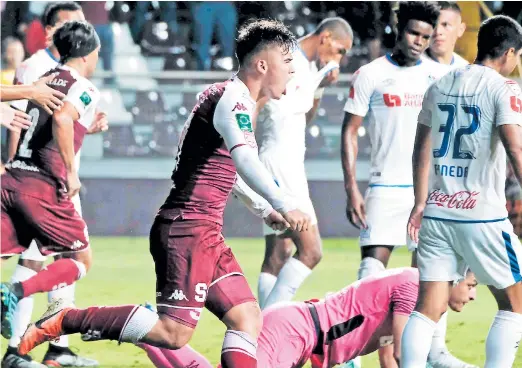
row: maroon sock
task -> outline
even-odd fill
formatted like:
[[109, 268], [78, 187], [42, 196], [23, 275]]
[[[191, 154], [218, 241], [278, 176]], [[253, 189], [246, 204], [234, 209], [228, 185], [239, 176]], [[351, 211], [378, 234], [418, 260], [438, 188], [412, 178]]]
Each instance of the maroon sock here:
[[78, 333], [90, 335], [92, 340], [119, 340], [121, 333], [127, 322], [139, 306], [133, 305], [126, 305], [115, 307], [92, 307], [84, 309], [73, 309], [67, 312], [63, 320], [62, 326], [65, 334], [71, 334]]
[[257, 368], [256, 352], [257, 348], [256, 342], [246, 333], [239, 331], [227, 330], [225, 336], [221, 353], [221, 360], [222, 368]]
[[221, 360], [222, 368], [257, 368], [257, 360], [248, 354], [244, 352], [236, 351], [229, 351], [225, 352], [222, 352], [221, 356]]
[[76, 262], [71, 259], [60, 259], [50, 264], [32, 277], [21, 283], [24, 298], [39, 292], [46, 292], [70, 285], [80, 278], [82, 272], [79, 268]]

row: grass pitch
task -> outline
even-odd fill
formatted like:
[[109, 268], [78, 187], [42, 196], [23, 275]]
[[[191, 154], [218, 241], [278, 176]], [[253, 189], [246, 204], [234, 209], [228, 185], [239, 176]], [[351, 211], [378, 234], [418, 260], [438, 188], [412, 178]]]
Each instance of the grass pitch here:
[[[155, 278], [152, 260], [148, 250], [148, 240], [144, 238], [100, 237], [91, 237], [94, 254], [93, 266], [87, 277], [77, 284], [76, 301], [77, 306], [132, 304], [155, 301]], [[450, 313], [448, 321], [448, 347], [457, 357], [482, 367], [485, 360], [485, 339], [491, 322], [496, 312], [496, 303], [484, 286], [479, 286], [477, 300], [467, 305], [462, 313]], [[324, 256], [322, 261], [299, 290], [295, 299], [304, 300], [314, 297], [322, 297], [326, 292], [338, 290], [351, 282], [355, 281], [360, 257], [359, 249], [355, 239], [325, 239], [324, 244]], [[83, 343], [78, 336], [71, 336], [71, 346], [78, 349], [81, 354], [98, 359], [102, 367], [152, 367], [144, 351], [129, 344], [118, 345], [114, 342], [97, 342]], [[225, 328], [211, 313], [205, 310], [190, 345], [203, 354], [215, 365], [219, 360], [222, 339]], [[260, 239], [236, 239], [226, 241], [232, 248], [242, 267], [253, 290], [257, 290], [257, 279], [264, 251], [264, 241]], [[392, 255], [390, 267], [406, 266], [410, 264], [410, 255], [404, 248]], [[36, 295], [33, 321], [43, 313], [47, 304], [47, 295]], [[2, 264], [2, 280], [7, 282], [16, 263], [14, 258]], [[372, 354], [362, 358], [364, 368], [375, 368], [379, 367], [377, 354]], [[33, 357], [39, 360], [43, 357], [46, 347], [40, 347], [33, 352]], [[522, 367], [522, 354], [520, 350], [513, 367]], [[1, 338], [3, 354], [7, 341]]]

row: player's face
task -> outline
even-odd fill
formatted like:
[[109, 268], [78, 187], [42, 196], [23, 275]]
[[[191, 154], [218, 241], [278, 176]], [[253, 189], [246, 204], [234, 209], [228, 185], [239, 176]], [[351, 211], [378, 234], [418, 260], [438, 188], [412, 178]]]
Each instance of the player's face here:
[[500, 70], [500, 74], [506, 77], [510, 75], [514, 70], [517, 66], [517, 64], [522, 62], [521, 57], [522, 59], [522, 49], [516, 51], [512, 48], [506, 52], [506, 53], [503, 58], [503, 65], [502, 65]]
[[406, 26], [398, 42], [399, 48], [407, 60], [413, 61], [417, 61], [429, 46], [430, 40], [433, 33], [433, 27], [429, 24], [425, 22], [416, 20], [410, 20]]
[[25, 54], [23, 44], [19, 41], [10, 42], [5, 51], [6, 52], [5, 57], [7, 66], [11, 68], [15, 69], [22, 63]]
[[60, 28], [64, 23], [71, 21], [85, 21], [85, 16], [81, 10], [73, 11], [67, 11], [63, 10], [58, 12], [57, 17], [57, 21], [55, 25], [46, 27], [46, 39], [48, 44], [52, 44], [52, 38], [56, 30]]
[[465, 29], [465, 25], [462, 21], [461, 15], [457, 12], [449, 9], [441, 10], [437, 26], [434, 31], [430, 48], [430, 51], [435, 55], [442, 55], [453, 52], [457, 41], [462, 35]]
[[462, 281], [458, 284], [452, 288], [449, 302], [449, 306], [453, 311], [460, 312], [468, 302], [472, 301], [476, 299], [476, 293], [477, 281], [473, 273], [469, 272], [465, 280]]
[[273, 46], [275, 47], [270, 47], [263, 51], [263, 60], [258, 60], [258, 68], [264, 75], [264, 82], [263, 95], [275, 99], [280, 99], [286, 92], [286, 86], [295, 71], [292, 63], [293, 59], [291, 52], [280, 46]]
[[100, 47], [97, 47], [95, 50], [85, 57], [85, 62], [87, 63], [86, 74], [86, 78], [88, 78], [92, 76], [93, 75], [96, 68], [99, 56]]
[[353, 42], [351, 38], [348, 37], [344, 39], [336, 38], [329, 32], [324, 32], [319, 35], [320, 39], [319, 43], [320, 43], [317, 51], [318, 59], [318, 67], [321, 68], [331, 61], [336, 61], [334, 62], [340, 63], [343, 57], [352, 47]]

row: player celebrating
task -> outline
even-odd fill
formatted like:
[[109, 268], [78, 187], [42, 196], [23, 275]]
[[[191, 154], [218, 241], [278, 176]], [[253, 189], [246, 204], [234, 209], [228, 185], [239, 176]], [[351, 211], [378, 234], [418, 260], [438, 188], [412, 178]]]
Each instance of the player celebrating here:
[[[356, 282], [338, 292], [327, 295], [325, 299], [306, 302], [283, 303], [264, 310], [263, 315], [263, 327], [260, 335], [257, 353], [259, 368], [288, 368], [301, 367], [311, 358], [313, 368], [330, 367], [345, 362], [357, 356], [369, 354], [381, 346], [389, 346], [388, 354], [383, 356], [383, 368], [397, 367], [400, 360], [400, 343], [403, 329], [410, 314], [413, 310], [417, 299], [419, 279], [418, 269], [412, 268], [400, 268], [383, 272]], [[157, 368], [183, 368], [191, 365], [203, 368], [211, 368], [210, 363], [200, 354], [187, 346], [175, 351], [142, 345]], [[449, 306], [455, 311], [460, 312], [466, 303], [475, 299], [477, 282], [472, 272], [468, 271], [465, 279], [458, 283], [451, 291]]]
[[408, 321], [402, 340], [402, 367], [413, 368], [425, 366], [435, 325], [446, 310], [450, 281], [454, 279], [462, 262], [469, 264], [480, 282], [488, 285], [497, 301], [499, 309], [486, 340], [486, 368], [506, 368], [512, 366], [522, 334], [522, 289], [520, 269], [521, 245], [507, 217], [505, 193], [506, 163], [506, 151], [516, 173], [518, 180], [522, 182], [522, 93], [518, 85], [505, 77], [513, 71], [522, 53], [522, 27], [509, 17], [497, 16], [484, 21], [479, 29], [477, 58], [474, 65], [452, 71], [437, 82], [427, 91], [419, 117], [413, 157], [415, 202], [408, 224], [408, 232], [414, 241], [419, 239], [418, 258], [420, 277], [420, 294], [416, 309]]
[[85, 133], [92, 120], [99, 97], [98, 91], [86, 78], [94, 72], [98, 58], [99, 40], [91, 24], [73, 21], [65, 24], [54, 34], [54, 43], [60, 53], [62, 65], [48, 73], [57, 75], [49, 84], [66, 95], [62, 108], [51, 116], [42, 108], [29, 101], [26, 112], [32, 117], [32, 126], [22, 133], [20, 143], [14, 160], [7, 165], [7, 171], [2, 177], [1, 203], [2, 207], [1, 218], [2, 235], [0, 256], [6, 257], [18, 254], [28, 248], [32, 239], [36, 239], [43, 254], [71, 252], [71, 259], [59, 259], [23, 282], [1, 285], [2, 299], [2, 335], [6, 338], [11, 338], [13, 314], [19, 300], [38, 292], [50, 291], [69, 285], [85, 275], [90, 266], [91, 258], [86, 224], [74, 208], [71, 199], [78, 193], [80, 186], [74, 155], [79, 150]]
[[[45, 9], [42, 19], [49, 45], [46, 49], [38, 51], [17, 69], [14, 84], [32, 84], [42, 75], [58, 65], [60, 57], [59, 52], [52, 42], [54, 32], [67, 21], [85, 19], [81, 8], [77, 3], [71, 2], [50, 3]], [[30, 322], [34, 302], [32, 296], [21, 300], [14, 315], [13, 326], [13, 335], [10, 340], [3, 362], [10, 361], [13, 367], [15, 359], [22, 363], [17, 353], [17, 347], [21, 336]], [[97, 366], [97, 361], [78, 356], [68, 348], [68, 338], [65, 337], [56, 342], [51, 342], [48, 350], [43, 360], [43, 364], [85, 366]], [[12, 276], [10, 281], [13, 283], [25, 281], [41, 270], [46, 257], [39, 252], [36, 242], [33, 241], [27, 251], [23, 252]], [[59, 298], [67, 299], [70, 303], [74, 303], [75, 284], [67, 287], [48, 292], [49, 301]], [[106, 114], [96, 113], [88, 130], [88, 134], [96, 133], [107, 128]], [[9, 138], [10, 160], [14, 156], [19, 140], [19, 134], [11, 134]], [[22, 111], [26, 111], [28, 100], [19, 100], [11, 105]], [[81, 205], [79, 195], [72, 198], [76, 211], [81, 215]], [[80, 163], [80, 151], [76, 156], [76, 168], [79, 169]]]
[[[311, 228], [305, 232], [278, 232], [264, 225], [266, 251], [258, 283], [258, 298], [261, 309], [280, 301], [291, 300], [296, 291], [320, 260], [322, 255], [322, 246], [315, 212], [310, 198], [304, 163], [305, 153], [305, 137], [306, 125], [311, 121], [320, 103], [324, 85], [337, 81], [340, 60], [352, 46], [353, 33], [349, 24], [343, 18], [329, 18], [322, 21], [313, 33], [298, 40], [298, 48], [293, 52], [294, 76], [288, 85], [286, 95], [279, 100], [270, 100], [259, 114], [256, 134], [259, 138], [259, 157], [283, 191], [295, 200], [297, 206], [311, 217]], [[296, 254], [290, 258], [294, 243], [297, 248]], [[322, 81], [323, 86], [318, 88]], [[318, 67], [323, 67], [319, 72]]]
[[214, 84], [201, 94], [198, 102], [186, 123], [180, 139], [175, 167], [172, 175], [173, 187], [165, 203], [160, 209], [152, 227], [150, 237], [150, 251], [155, 262], [158, 315], [143, 306], [93, 307], [81, 310], [61, 307], [51, 308], [40, 321], [29, 327], [22, 339], [19, 350], [24, 354], [43, 342], [64, 334], [81, 333], [87, 334], [87, 339], [109, 339], [133, 343], [142, 342], [155, 346], [178, 349], [188, 342], [200, 317], [201, 310], [205, 306], [227, 325], [221, 356], [223, 368], [253, 368], [257, 367], [256, 354], [257, 336], [261, 327], [261, 312], [238, 264], [221, 234], [223, 215], [228, 196], [236, 181], [236, 170], [249, 186], [269, 202], [275, 210], [269, 215], [275, 223], [288, 223], [293, 230], [307, 231], [309, 219], [288, 200], [259, 160], [252, 119], [257, 100], [264, 98], [281, 98], [293, 71], [291, 49], [295, 44], [295, 38], [285, 26], [276, 21], [258, 20], [248, 24], [239, 31], [236, 53], [240, 66], [237, 76], [226, 82]]
[[426, 56], [432, 60], [443, 65], [447, 65], [449, 70], [459, 67], [465, 66], [469, 64], [463, 57], [454, 52], [457, 40], [463, 35], [466, 29], [466, 24], [462, 21], [461, 10], [457, 2], [449, 1], [439, 1], [438, 4], [440, 8], [440, 14], [438, 19], [438, 23], [433, 34], [430, 47], [426, 50]]

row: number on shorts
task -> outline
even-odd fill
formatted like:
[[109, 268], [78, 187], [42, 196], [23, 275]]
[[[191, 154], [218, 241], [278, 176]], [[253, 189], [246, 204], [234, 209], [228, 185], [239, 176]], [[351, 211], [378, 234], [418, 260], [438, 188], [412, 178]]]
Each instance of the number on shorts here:
[[196, 292], [195, 300], [198, 302], [205, 302], [207, 294], [207, 285], [204, 283], [198, 283], [195, 287], [195, 294]]
[[[475, 157], [471, 151], [462, 151], [460, 147], [461, 143], [461, 138], [465, 135], [470, 135], [476, 132], [480, 126], [480, 107], [473, 105], [461, 105], [462, 110], [467, 114], [472, 115], [472, 122], [469, 126], [458, 128], [454, 135], [453, 153], [452, 158], [455, 159], [475, 159]], [[443, 137], [441, 147], [432, 151], [435, 158], [445, 157], [447, 155], [451, 141], [453, 127], [455, 120], [457, 110], [457, 106], [454, 104], [438, 104], [439, 110], [449, 113], [445, 124], [440, 125], [439, 132], [444, 134]]]
[[30, 158], [32, 154], [32, 150], [28, 148], [30, 140], [31, 140], [39, 120], [40, 112], [38, 108], [33, 108], [27, 113], [31, 118], [32, 123], [28, 130], [25, 133], [24, 138], [19, 148], [19, 152], [18, 153], [20, 157], [26, 158]]

